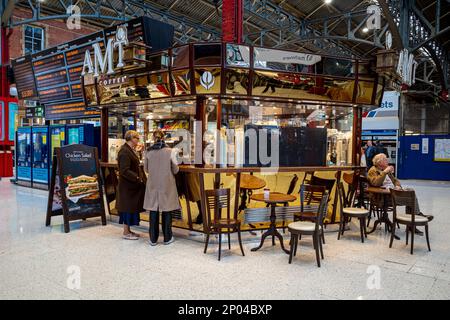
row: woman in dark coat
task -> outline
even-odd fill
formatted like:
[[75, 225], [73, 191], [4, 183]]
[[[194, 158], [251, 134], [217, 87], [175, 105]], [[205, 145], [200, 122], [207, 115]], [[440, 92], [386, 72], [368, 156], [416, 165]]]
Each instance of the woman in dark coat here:
[[127, 240], [137, 240], [140, 236], [130, 230], [130, 226], [139, 225], [140, 219], [140, 212], [144, 211], [143, 206], [144, 198], [145, 194], [146, 178], [145, 174], [140, 167], [140, 160], [135, 150], [140, 147], [139, 142], [139, 136], [137, 132], [131, 130], [126, 132], [125, 137], [126, 142], [119, 151], [118, 156], [119, 175], [118, 192], [116, 203], [116, 207], [120, 215], [119, 223], [124, 225], [123, 234], [123, 238]]

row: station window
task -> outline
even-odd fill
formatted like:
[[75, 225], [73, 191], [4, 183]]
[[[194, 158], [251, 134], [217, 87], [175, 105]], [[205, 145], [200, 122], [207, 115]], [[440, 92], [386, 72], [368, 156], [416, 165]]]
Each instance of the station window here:
[[40, 51], [44, 49], [44, 30], [43, 28], [27, 25], [24, 28], [24, 50], [25, 54], [33, 53], [36, 52]]

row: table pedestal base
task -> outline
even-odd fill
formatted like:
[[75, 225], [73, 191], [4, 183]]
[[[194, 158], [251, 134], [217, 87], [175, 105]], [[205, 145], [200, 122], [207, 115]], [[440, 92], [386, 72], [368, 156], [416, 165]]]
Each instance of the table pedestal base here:
[[[378, 225], [382, 223], [385, 223], [387, 227], [387, 231], [390, 232], [391, 232], [392, 228], [392, 223], [389, 219], [385, 214], [382, 215], [384, 216], [374, 222], [374, 224], [373, 229], [367, 232], [367, 234], [370, 234], [376, 231]], [[393, 235], [396, 240], [400, 240], [400, 239], [397, 235]]]
[[251, 249], [252, 252], [254, 252], [262, 248], [263, 245], [265, 240], [268, 236], [272, 236], [272, 245], [275, 245], [275, 236], [280, 242], [280, 244], [282, 249], [286, 254], [290, 254], [290, 251], [284, 248], [284, 240], [281, 234], [275, 228], [271, 226], [265, 233], [263, 233], [260, 244], [259, 246]]

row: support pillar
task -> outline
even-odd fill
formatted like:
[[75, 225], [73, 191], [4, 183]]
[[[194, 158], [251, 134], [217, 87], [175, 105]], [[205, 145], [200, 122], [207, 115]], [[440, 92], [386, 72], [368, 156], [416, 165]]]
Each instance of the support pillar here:
[[106, 108], [102, 108], [101, 111], [101, 161], [104, 162], [108, 162], [108, 132], [109, 122], [108, 109]]

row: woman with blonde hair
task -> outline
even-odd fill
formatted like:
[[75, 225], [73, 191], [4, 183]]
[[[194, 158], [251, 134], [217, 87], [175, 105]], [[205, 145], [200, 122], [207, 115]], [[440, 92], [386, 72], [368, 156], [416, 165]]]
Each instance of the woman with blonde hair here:
[[164, 244], [171, 244], [174, 240], [172, 234], [172, 212], [181, 209], [176, 184], [175, 175], [179, 170], [178, 166], [175, 159], [172, 154], [172, 149], [167, 146], [164, 141], [164, 132], [158, 129], [153, 133], [154, 143], [147, 151], [145, 155], [144, 166], [145, 171], [148, 173], [148, 177], [145, 195], [144, 208], [150, 212], [150, 226], [149, 230], [150, 242], [152, 246], [156, 245], [159, 235], [159, 213], [162, 212], [162, 228], [164, 236]]
[[116, 200], [116, 207], [120, 215], [119, 223], [124, 225], [123, 234], [123, 238], [127, 240], [138, 240], [139, 235], [130, 230], [130, 226], [135, 226], [139, 225], [140, 219], [140, 212], [144, 211], [143, 208], [146, 180], [145, 174], [140, 167], [140, 161], [136, 152], [141, 148], [139, 135], [136, 131], [130, 130], [125, 133], [126, 143], [120, 149], [118, 155], [119, 178], [117, 199]]

